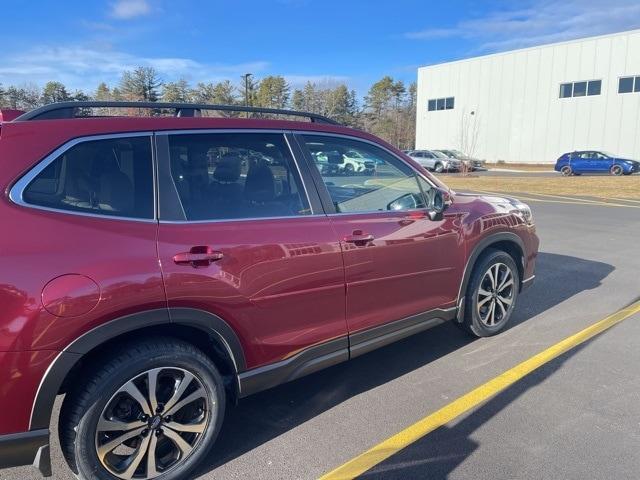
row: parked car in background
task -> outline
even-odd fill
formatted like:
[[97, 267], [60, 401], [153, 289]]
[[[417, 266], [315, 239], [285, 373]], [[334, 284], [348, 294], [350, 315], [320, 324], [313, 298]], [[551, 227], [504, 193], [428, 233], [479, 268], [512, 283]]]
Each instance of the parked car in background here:
[[484, 161], [479, 159], [474, 158], [464, 154], [458, 150], [452, 149], [448, 149], [446, 150], [437, 150], [440, 152], [448, 156], [449, 157], [457, 159], [463, 162], [467, 165], [469, 169], [474, 170], [484, 168]]
[[352, 150], [347, 150], [343, 151], [314, 151], [313, 154], [316, 160], [321, 167], [322, 172], [328, 174], [341, 174], [350, 175], [362, 173], [373, 174], [376, 169], [376, 161], [365, 157], [359, 152]]
[[407, 154], [413, 159], [426, 169], [440, 173], [446, 171], [452, 171], [459, 170], [462, 164], [462, 162], [454, 158], [450, 158], [440, 152], [427, 150], [415, 150]]
[[640, 172], [640, 161], [621, 158], [617, 156], [603, 151], [588, 150], [590, 151], [576, 151], [564, 154], [557, 159], [554, 169], [565, 176], [574, 175], [580, 175], [584, 173], [600, 173], [614, 175], [629, 175], [633, 173]]
[[[80, 480], [183, 480], [217, 453], [214, 447], [228, 406], [247, 396], [356, 357], [446, 321], [452, 321], [473, 336], [488, 337], [506, 328], [523, 290], [533, 282], [539, 241], [530, 207], [514, 198], [456, 193], [388, 143], [315, 114], [278, 110], [281, 115], [311, 118], [311, 122], [200, 116], [201, 110], [262, 112], [257, 108], [145, 102], [70, 102], [42, 107], [0, 124], [0, 216], [5, 224], [0, 247], [0, 468], [33, 464], [50, 477], [50, 424], [56, 424], [65, 460]], [[358, 164], [373, 161], [385, 175], [366, 169], [344, 181], [323, 171], [326, 165], [348, 166], [351, 159]], [[89, 117], [107, 105], [112, 109], [173, 111], [174, 116]], [[56, 398], [64, 393], [59, 418], [52, 418]]]

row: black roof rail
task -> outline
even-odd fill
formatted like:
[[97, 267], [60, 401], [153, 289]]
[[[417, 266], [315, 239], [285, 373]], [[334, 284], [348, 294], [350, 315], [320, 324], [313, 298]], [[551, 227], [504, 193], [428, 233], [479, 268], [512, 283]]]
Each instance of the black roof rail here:
[[78, 109], [97, 108], [130, 108], [153, 109], [173, 109], [177, 117], [193, 117], [201, 115], [202, 110], [270, 114], [308, 118], [311, 122], [335, 125], [340, 125], [340, 123], [329, 118], [315, 113], [281, 109], [227, 105], [218, 105], [187, 103], [130, 101], [73, 101], [48, 104], [23, 114], [15, 119], [16, 122], [23, 121], [51, 119], [66, 119], [77, 118]]

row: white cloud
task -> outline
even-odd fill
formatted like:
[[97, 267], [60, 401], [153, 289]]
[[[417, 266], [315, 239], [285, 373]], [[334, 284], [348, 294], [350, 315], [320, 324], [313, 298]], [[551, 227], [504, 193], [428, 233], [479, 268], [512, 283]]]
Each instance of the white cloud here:
[[91, 93], [101, 81], [116, 85], [124, 70], [131, 70], [139, 66], [151, 66], [157, 70], [164, 81], [171, 81], [181, 77], [193, 82], [208, 81], [217, 81], [228, 78], [234, 80], [248, 71], [261, 76], [270, 66], [267, 61], [256, 61], [236, 64], [214, 63], [202, 63], [189, 58], [171, 57], [142, 57], [115, 50], [91, 48], [79, 46], [66, 46], [62, 47], [40, 46], [22, 54], [4, 56], [0, 56], [0, 84], [11, 84], [33, 83], [41, 85], [50, 80], [62, 81], [71, 89], [82, 89]]
[[546, 0], [532, 0], [518, 5], [516, 9], [493, 11], [483, 17], [463, 20], [449, 28], [431, 28], [420, 31], [404, 33], [405, 38], [421, 40], [458, 37], [478, 42], [477, 51], [500, 51], [628, 30], [640, 27], [640, 3], [636, 0], [568, 0], [561, 2]]
[[148, 15], [151, 11], [151, 7], [146, 0], [119, 0], [111, 5], [111, 16], [120, 19], [129, 19], [141, 16]]

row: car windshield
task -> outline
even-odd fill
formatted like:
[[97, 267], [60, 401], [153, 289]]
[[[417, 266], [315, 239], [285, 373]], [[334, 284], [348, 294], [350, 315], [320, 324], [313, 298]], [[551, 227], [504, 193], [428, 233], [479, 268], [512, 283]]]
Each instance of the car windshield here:
[[437, 151], [432, 151], [432, 152], [436, 157], [441, 158], [447, 158], [447, 156], [443, 153], [440, 151], [439, 151], [435, 150]]

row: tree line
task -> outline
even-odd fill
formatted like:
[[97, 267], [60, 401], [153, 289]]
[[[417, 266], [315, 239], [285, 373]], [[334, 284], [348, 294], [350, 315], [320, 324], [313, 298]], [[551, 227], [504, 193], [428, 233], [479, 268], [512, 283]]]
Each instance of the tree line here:
[[[201, 82], [194, 85], [183, 79], [163, 83], [157, 71], [150, 67], [139, 67], [133, 70], [124, 72], [116, 85], [99, 84], [94, 92], [70, 91], [62, 82], [50, 81], [41, 88], [34, 85], [14, 86], [0, 86], [0, 107], [24, 110], [30, 110], [52, 102], [93, 100], [102, 101], [114, 101], [187, 102], [232, 105], [247, 105], [259, 107], [300, 110], [324, 115], [346, 125], [364, 130], [379, 136], [401, 149], [412, 148], [415, 140], [416, 83], [406, 84], [387, 75], [372, 85], [362, 100], [358, 98], [355, 91], [342, 82], [308, 82], [301, 88], [292, 88], [283, 76], [273, 75], [259, 79], [244, 77], [236, 84], [228, 80], [217, 82]], [[221, 112], [222, 116], [237, 116], [232, 112]]]

